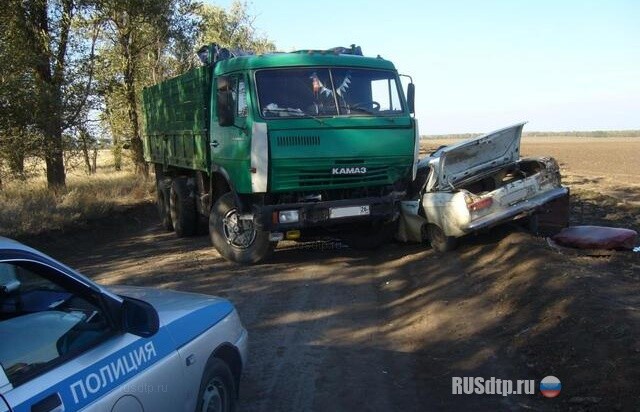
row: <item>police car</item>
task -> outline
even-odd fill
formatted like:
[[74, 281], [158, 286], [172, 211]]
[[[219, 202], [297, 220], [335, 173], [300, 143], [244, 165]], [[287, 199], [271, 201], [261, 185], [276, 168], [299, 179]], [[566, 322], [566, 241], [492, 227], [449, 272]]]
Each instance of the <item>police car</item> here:
[[79, 410], [124, 412], [147, 411], [233, 411], [239, 382], [247, 351], [247, 334], [232, 304], [226, 300], [210, 296], [134, 287], [102, 287], [64, 265], [37, 251], [9, 239], [0, 238], [0, 411], [58, 412]]

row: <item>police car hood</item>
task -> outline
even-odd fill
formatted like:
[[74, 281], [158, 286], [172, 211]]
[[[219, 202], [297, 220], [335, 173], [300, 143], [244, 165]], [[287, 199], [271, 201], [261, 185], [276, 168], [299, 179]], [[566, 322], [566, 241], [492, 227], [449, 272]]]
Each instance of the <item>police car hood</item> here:
[[171, 332], [174, 328], [176, 333], [181, 333], [186, 329], [193, 327], [205, 329], [214, 325], [233, 312], [234, 307], [228, 300], [214, 296], [168, 290], [128, 286], [110, 286], [109, 290], [119, 295], [129, 297], [147, 302], [154, 306], [158, 313], [161, 327], [166, 325]]

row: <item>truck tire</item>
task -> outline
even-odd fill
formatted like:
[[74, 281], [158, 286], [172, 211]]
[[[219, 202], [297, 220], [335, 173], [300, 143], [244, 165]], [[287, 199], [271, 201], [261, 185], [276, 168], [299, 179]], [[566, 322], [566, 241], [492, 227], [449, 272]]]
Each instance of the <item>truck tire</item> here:
[[346, 244], [353, 249], [363, 251], [375, 250], [388, 243], [394, 238], [399, 221], [397, 219], [391, 222], [374, 222], [363, 225], [359, 231], [349, 233], [343, 236], [343, 239]]
[[239, 221], [233, 193], [229, 192], [220, 197], [212, 207], [209, 220], [209, 232], [213, 245], [225, 259], [242, 264], [255, 264], [267, 258], [273, 252], [274, 244], [270, 242], [268, 232], [258, 230], [253, 227], [253, 223], [249, 221]]
[[167, 186], [163, 180], [159, 179], [156, 184], [157, 200], [157, 207], [159, 216], [161, 223], [162, 228], [168, 231], [173, 231], [173, 226], [169, 206], [169, 190]]
[[173, 179], [171, 186], [169, 200], [169, 206], [171, 218], [175, 232], [178, 237], [184, 237], [193, 236], [197, 230], [197, 213], [194, 196], [191, 192], [187, 184], [187, 179], [184, 177], [178, 177]]
[[436, 251], [442, 253], [448, 252], [456, 249], [457, 245], [457, 239], [452, 236], [447, 236], [442, 229], [438, 226], [434, 224], [429, 224], [427, 227], [427, 234], [429, 242], [432, 248]]

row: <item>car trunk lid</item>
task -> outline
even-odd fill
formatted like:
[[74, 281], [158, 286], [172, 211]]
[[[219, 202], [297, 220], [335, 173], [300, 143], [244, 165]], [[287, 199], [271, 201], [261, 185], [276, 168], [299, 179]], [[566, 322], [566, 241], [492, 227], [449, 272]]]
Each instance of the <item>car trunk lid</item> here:
[[518, 124], [508, 127], [440, 149], [433, 156], [439, 158], [438, 167], [438, 185], [439, 189], [450, 188], [455, 188], [457, 183], [484, 170], [497, 167], [517, 161], [520, 155], [520, 145], [522, 129], [526, 121]]

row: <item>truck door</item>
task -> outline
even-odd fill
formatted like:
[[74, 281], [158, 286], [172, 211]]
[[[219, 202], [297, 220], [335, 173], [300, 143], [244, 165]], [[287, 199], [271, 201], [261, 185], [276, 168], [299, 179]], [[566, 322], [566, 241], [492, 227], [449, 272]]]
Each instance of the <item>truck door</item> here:
[[[226, 168], [241, 160], [246, 151], [249, 144], [249, 133], [247, 129], [247, 115], [248, 111], [247, 84], [244, 73], [229, 75], [230, 85], [232, 91], [234, 111], [234, 126], [224, 127], [219, 126], [217, 116], [211, 123], [211, 136], [210, 138], [212, 161]], [[212, 100], [215, 102], [215, 95]], [[215, 116], [215, 110], [212, 115]]]

